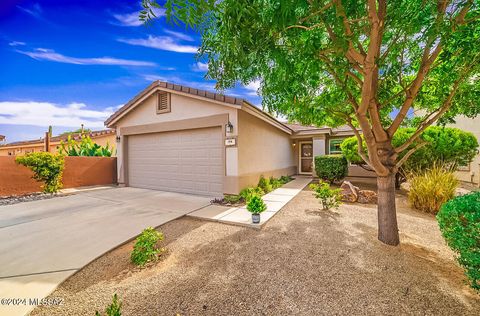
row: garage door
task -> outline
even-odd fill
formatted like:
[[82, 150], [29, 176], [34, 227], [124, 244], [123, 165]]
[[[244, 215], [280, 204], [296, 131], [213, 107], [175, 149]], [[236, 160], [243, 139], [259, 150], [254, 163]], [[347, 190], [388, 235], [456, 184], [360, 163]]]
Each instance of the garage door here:
[[212, 196], [221, 196], [223, 192], [223, 177], [224, 173], [223, 160], [223, 142], [221, 127], [209, 128], [128, 136], [128, 169], [129, 185], [135, 187]]

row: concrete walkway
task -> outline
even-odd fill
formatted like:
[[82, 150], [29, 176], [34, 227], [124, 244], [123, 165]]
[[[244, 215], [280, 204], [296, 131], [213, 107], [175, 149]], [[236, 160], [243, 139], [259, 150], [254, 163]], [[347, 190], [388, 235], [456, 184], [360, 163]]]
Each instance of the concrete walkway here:
[[312, 181], [312, 177], [300, 176], [296, 176], [295, 179], [279, 188], [261, 197], [267, 206], [267, 210], [261, 214], [261, 220], [259, 224], [253, 224], [251, 218], [252, 218], [251, 213], [247, 210], [245, 206], [239, 207], [228, 207], [217, 205], [211, 205], [186, 215], [188, 216], [231, 224], [241, 225], [256, 228], [260, 228], [300, 192]]
[[[87, 191], [72, 195], [43, 200], [22, 203], [0, 207], [0, 315], [24, 315], [34, 308], [35, 299], [42, 299], [53, 291], [60, 283], [97, 257], [138, 235], [144, 228], [150, 226], [155, 227], [210, 204], [210, 198], [174, 193], [126, 187]], [[7, 299], [19, 299], [15, 303]]]

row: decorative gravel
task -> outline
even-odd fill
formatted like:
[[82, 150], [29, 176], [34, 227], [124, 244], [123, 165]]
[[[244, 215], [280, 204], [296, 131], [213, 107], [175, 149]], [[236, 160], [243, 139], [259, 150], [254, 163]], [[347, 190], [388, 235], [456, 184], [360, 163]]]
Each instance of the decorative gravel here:
[[35, 309], [32, 315], [93, 315], [96, 310], [103, 311], [116, 292], [123, 303], [123, 315], [374, 315], [477, 315], [480, 310], [480, 297], [465, 284], [463, 272], [453, 259], [453, 254], [445, 245], [433, 216], [413, 211], [406, 206], [404, 197], [399, 196], [399, 222], [402, 243], [400, 247], [385, 246], [376, 240], [376, 211], [374, 206], [362, 205], [342, 205], [338, 211], [322, 211], [310, 190], [306, 189], [298, 195], [261, 230], [252, 229], [186, 218], [173, 221], [161, 227], [166, 236], [165, 244], [169, 251], [159, 261], [145, 269], [134, 268], [128, 261], [132, 243], [126, 244], [98, 259], [63, 283], [51, 296], [65, 298], [64, 306], [46, 306]]
[[[34, 193], [32, 194], [18, 196], [0, 197], [0, 206], [15, 204], [25, 202], [40, 200], [55, 198], [60, 196], [56, 194]], [[64, 195], [59, 195], [62, 196]]]

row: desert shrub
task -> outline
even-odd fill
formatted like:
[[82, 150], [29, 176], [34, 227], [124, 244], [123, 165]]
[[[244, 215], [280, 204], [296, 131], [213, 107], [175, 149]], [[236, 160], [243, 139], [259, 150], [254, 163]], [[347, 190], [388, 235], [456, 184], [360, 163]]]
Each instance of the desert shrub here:
[[266, 205], [260, 196], [256, 195], [254, 195], [249, 201], [247, 204], [247, 210], [253, 214], [259, 214], [265, 211], [267, 207]]
[[269, 179], [264, 177], [263, 174], [260, 178], [257, 186], [262, 189], [265, 193], [268, 193], [272, 191], [273, 189]]
[[227, 203], [234, 204], [239, 203], [242, 199], [243, 198], [239, 195], [224, 195], [224, 197], [223, 201]]
[[[114, 294], [112, 301], [112, 302], [106, 309], [104, 315], [107, 316], [119, 316], [123, 315], [121, 313], [122, 302], [119, 300], [118, 299], [117, 294]], [[96, 310], [95, 316], [101, 316], [101, 314], [97, 311]]]
[[328, 210], [332, 208], [337, 208], [341, 203], [341, 189], [331, 189], [329, 184], [325, 182], [319, 182], [319, 184], [310, 184], [310, 188], [314, 191], [314, 196], [319, 199], [322, 204], [323, 210]]
[[107, 142], [106, 146], [101, 146], [93, 142], [93, 140], [88, 136], [82, 135], [80, 142], [75, 140], [69, 134], [67, 142], [61, 142], [58, 148], [60, 154], [71, 156], [90, 156], [111, 157], [113, 152], [113, 148]]
[[315, 156], [315, 170], [318, 177], [323, 180], [332, 183], [336, 181], [340, 180], [344, 178], [348, 175], [348, 163], [346, 158], [342, 155], [325, 155], [321, 156]]
[[272, 190], [274, 190], [280, 187], [284, 184], [280, 179], [275, 178], [272, 176], [269, 181], [272, 188]]
[[157, 256], [165, 250], [157, 246], [158, 242], [163, 240], [164, 238], [163, 234], [151, 227], [148, 227], [138, 236], [134, 245], [133, 250], [131, 253], [131, 261], [136, 265], [140, 266], [144, 266], [147, 262], [156, 260], [159, 257]]
[[416, 209], [435, 214], [439, 211], [441, 205], [454, 197], [458, 182], [452, 171], [438, 165], [434, 165], [431, 169], [420, 173], [412, 173], [407, 176], [410, 183], [410, 190], [408, 194], [408, 199], [412, 206]]
[[63, 187], [62, 180], [62, 176], [64, 168], [64, 156], [59, 154], [54, 154], [47, 152], [35, 152], [33, 153], [29, 153], [24, 156], [16, 157], [16, 163], [23, 165], [31, 169], [34, 172], [33, 179], [43, 183], [42, 188], [44, 193], [54, 193]]
[[261, 196], [265, 194], [265, 192], [259, 187], [246, 187], [248, 188], [244, 188], [239, 194], [240, 198], [241, 197], [247, 204], [251, 198], [256, 195]]
[[457, 260], [463, 267], [472, 287], [480, 292], [480, 192], [474, 192], [469, 194], [458, 197], [444, 204], [438, 213], [437, 218], [441, 232], [449, 247], [455, 251], [458, 255]]
[[285, 184], [293, 180], [294, 179], [290, 176], [282, 176], [278, 179], [284, 184]]

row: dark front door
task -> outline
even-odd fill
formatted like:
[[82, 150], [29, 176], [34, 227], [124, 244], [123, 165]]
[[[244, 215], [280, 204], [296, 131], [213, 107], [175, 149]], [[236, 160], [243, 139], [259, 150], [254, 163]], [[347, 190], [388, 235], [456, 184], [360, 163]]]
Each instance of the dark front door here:
[[312, 143], [301, 143], [300, 146], [300, 173], [311, 173], [312, 171], [313, 157], [313, 148]]

